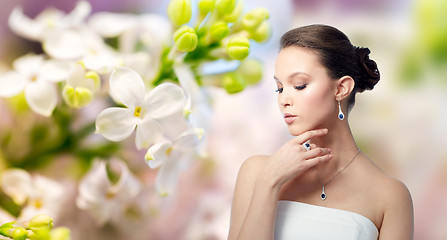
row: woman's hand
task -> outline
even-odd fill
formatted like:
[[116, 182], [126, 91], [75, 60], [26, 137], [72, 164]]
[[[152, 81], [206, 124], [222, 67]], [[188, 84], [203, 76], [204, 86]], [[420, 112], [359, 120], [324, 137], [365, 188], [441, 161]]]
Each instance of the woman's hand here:
[[267, 180], [274, 180], [274, 186], [278, 189], [285, 183], [293, 178], [302, 174], [311, 168], [323, 162], [326, 162], [332, 158], [331, 150], [327, 148], [321, 148], [311, 143], [311, 149], [307, 151], [305, 147], [302, 144], [314, 137], [318, 137], [327, 134], [328, 130], [326, 129], [320, 129], [316, 130], [307, 131], [292, 139], [285, 144], [273, 155], [268, 159], [266, 164], [258, 179], [261, 178]]

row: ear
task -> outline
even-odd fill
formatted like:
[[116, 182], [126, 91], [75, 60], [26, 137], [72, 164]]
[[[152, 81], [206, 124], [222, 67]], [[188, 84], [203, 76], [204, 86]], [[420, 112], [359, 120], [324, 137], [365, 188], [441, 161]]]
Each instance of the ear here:
[[342, 100], [349, 96], [353, 90], [354, 88], [355, 82], [353, 78], [349, 76], [344, 76], [342, 77], [336, 81], [335, 96], [337, 100]]

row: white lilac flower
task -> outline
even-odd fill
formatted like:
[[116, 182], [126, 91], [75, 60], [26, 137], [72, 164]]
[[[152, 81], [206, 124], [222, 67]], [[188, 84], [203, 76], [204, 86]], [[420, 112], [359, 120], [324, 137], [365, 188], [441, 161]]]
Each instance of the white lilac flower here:
[[3, 172], [1, 178], [1, 186], [4, 192], [13, 199], [15, 203], [23, 207], [19, 216], [19, 219], [24, 220], [29, 219], [39, 213], [44, 213], [55, 218], [59, 215], [60, 210], [65, 201], [64, 197], [65, 193], [64, 186], [59, 183], [58, 182], [39, 175], [32, 176], [26, 171], [19, 169], [11, 169]]
[[44, 116], [50, 116], [57, 104], [57, 91], [54, 83], [61, 81], [67, 76], [72, 67], [72, 65], [68, 62], [57, 60], [44, 60], [43, 56], [28, 54], [14, 61], [13, 66], [14, 70], [6, 73], [0, 76], [0, 97], [12, 97], [24, 91], [26, 100], [31, 109], [35, 112]]
[[[137, 71], [145, 79], [153, 79], [158, 73], [160, 66], [160, 61], [154, 61], [151, 59], [160, 59], [163, 49], [170, 44], [172, 36], [172, 27], [169, 21], [161, 15], [155, 14], [145, 14], [138, 16], [127, 14], [118, 13], [100, 12], [92, 15], [89, 19], [88, 23], [90, 28], [103, 37], [108, 38], [119, 38], [118, 52], [123, 56], [123, 65], [131, 68]], [[139, 62], [139, 66], [135, 66], [136, 61], [131, 61], [136, 57], [144, 57], [144, 61]], [[135, 52], [135, 46], [144, 46], [143, 52]], [[146, 57], [142, 53], [149, 54]]]
[[125, 53], [132, 53], [137, 41], [141, 41], [146, 46], [151, 48], [159, 48], [170, 43], [172, 36], [172, 27], [169, 21], [162, 16], [155, 14], [145, 14], [137, 16], [129, 14], [103, 12], [96, 13], [91, 16], [88, 22], [89, 25], [92, 29], [103, 37], [111, 38], [112, 37], [120, 37], [120, 52]]
[[116, 107], [107, 108], [100, 113], [96, 120], [96, 131], [111, 141], [119, 141], [123, 140], [132, 134], [136, 127], [136, 138], [135, 142], [138, 149], [149, 147], [153, 142], [163, 134], [163, 127], [158, 120], [171, 117], [176, 117], [178, 112], [182, 112], [185, 104], [185, 97], [183, 91], [179, 86], [169, 83], [160, 84], [148, 93], [146, 93], [144, 83], [142, 79], [134, 70], [127, 68], [117, 68], [112, 74], [110, 78], [110, 94], [118, 101], [123, 104], [126, 108]]
[[91, 102], [94, 93], [98, 91], [100, 86], [100, 77], [96, 72], [92, 71], [86, 71], [85, 67], [82, 62], [78, 62], [75, 66], [71, 72], [68, 76], [66, 80], [66, 85], [63, 91], [63, 97], [65, 101], [69, 106], [77, 108], [82, 107], [86, 105]]
[[155, 144], [149, 148], [145, 156], [145, 159], [150, 168], [160, 168], [156, 180], [156, 190], [160, 196], [168, 196], [174, 192], [177, 184], [178, 175], [180, 170], [184, 169], [190, 165], [191, 161], [196, 156], [196, 148], [202, 138], [204, 133], [203, 129], [197, 129], [190, 128], [171, 142], [168, 141]]
[[[212, 115], [209, 96], [207, 96], [205, 90], [200, 88], [195, 79], [194, 75], [191, 70], [191, 68], [186, 65], [182, 64], [175, 64], [173, 68], [179, 80], [180, 84], [185, 91], [188, 98], [187, 108], [185, 109], [185, 113], [191, 126], [198, 128], [204, 129], [205, 133], [209, 128], [210, 118]], [[198, 147], [200, 155], [206, 155], [206, 143], [205, 138]]]
[[[116, 159], [111, 159], [108, 163], [101, 160], [96, 160], [88, 173], [81, 181], [79, 185], [79, 194], [76, 200], [77, 206], [81, 209], [88, 211], [96, 221], [98, 225], [102, 225], [108, 222], [113, 222], [118, 223], [121, 219], [129, 205], [133, 202], [135, 197], [141, 192], [141, 185], [137, 178], [130, 172], [126, 164], [120, 160]], [[119, 175], [117, 182], [112, 182], [109, 177], [107, 171], [107, 164], [110, 170], [111, 169], [115, 170], [115, 174]]]
[[8, 23], [11, 30], [18, 35], [28, 39], [43, 42], [48, 35], [55, 30], [69, 28], [79, 26], [90, 13], [91, 7], [87, 1], [80, 1], [70, 13], [66, 14], [63, 12], [54, 8], [48, 8], [43, 11], [33, 19], [30, 18], [23, 14], [23, 10], [20, 6], [16, 6], [11, 13], [9, 17]]

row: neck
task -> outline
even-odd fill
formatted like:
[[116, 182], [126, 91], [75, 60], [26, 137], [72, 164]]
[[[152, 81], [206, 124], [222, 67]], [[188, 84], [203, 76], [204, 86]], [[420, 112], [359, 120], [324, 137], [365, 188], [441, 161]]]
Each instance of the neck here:
[[350, 162], [358, 151], [358, 148], [353, 137], [346, 118], [342, 123], [341, 121], [336, 123], [335, 126], [329, 128], [328, 134], [322, 137], [312, 139], [312, 143], [313, 142], [318, 146], [329, 148], [331, 149], [333, 157], [330, 161], [320, 164], [316, 168], [323, 184], [325, 184], [331, 178], [336, 174]]

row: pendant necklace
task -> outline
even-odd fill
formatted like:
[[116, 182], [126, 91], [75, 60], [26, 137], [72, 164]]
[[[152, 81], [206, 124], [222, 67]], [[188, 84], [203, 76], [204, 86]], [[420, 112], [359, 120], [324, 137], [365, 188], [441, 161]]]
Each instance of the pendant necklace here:
[[345, 167], [344, 167], [337, 173], [328, 181], [324, 184], [322, 183], [319, 175], [315, 168], [314, 169], [315, 172], [317, 176], [319, 182], [322, 187], [322, 192], [320, 196], [321, 200], [325, 201], [324, 200], [328, 197], [327, 196], [324, 189], [325, 189], [326, 184], [327, 185], [333, 180], [349, 166], [357, 156], [360, 152], [360, 149], [358, 149], [357, 153], [355, 155]]

